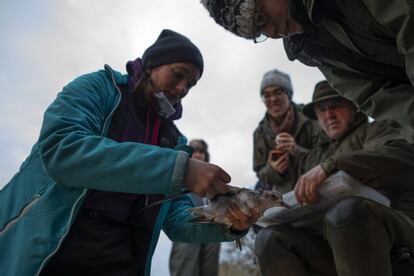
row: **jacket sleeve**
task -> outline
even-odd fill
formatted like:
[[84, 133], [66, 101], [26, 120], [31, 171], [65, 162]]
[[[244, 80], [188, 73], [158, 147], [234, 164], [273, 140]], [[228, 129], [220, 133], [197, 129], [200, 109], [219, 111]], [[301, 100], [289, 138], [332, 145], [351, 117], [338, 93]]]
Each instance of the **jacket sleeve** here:
[[174, 194], [180, 192], [184, 173], [189, 155], [184, 152], [145, 144], [130, 142], [119, 143], [104, 136], [105, 132], [104, 126], [109, 124], [110, 114], [115, 107], [117, 96], [117, 91], [114, 83], [106, 76], [104, 71], [99, 72], [85, 75], [78, 78], [64, 87], [55, 100], [48, 108], [44, 115], [44, 119], [38, 143], [40, 152], [44, 167], [49, 176], [58, 184], [76, 188], [85, 188], [106, 191], [146, 194]]
[[345, 97], [353, 102], [367, 115], [378, 121], [385, 120], [394, 120], [401, 124], [404, 132], [404, 138], [410, 142], [414, 142], [414, 87], [408, 83], [395, 84], [383, 79], [376, 78], [364, 74], [349, 67], [346, 69], [341, 67], [341, 65], [336, 66], [332, 60], [333, 65], [320, 65], [319, 67], [332, 87]]
[[414, 152], [413, 147], [404, 140], [400, 139], [399, 131], [383, 121], [379, 123], [372, 123], [366, 134], [363, 149], [352, 152], [342, 153], [333, 157], [334, 161], [338, 170], [343, 170], [358, 179], [363, 183], [376, 189], [388, 191], [401, 191], [410, 188], [414, 173], [414, 165], [412, 161], [414, 158]]
[[387, 0], [363, 0], [368, 9], [377, 21], [385, 27], [395, 38], [399, 52], [405, 57], [406, 70], [412, 85], [414, 85], [414, 40], [412, 39], [414, 32], [414, 3], [410, 0], [395, 0], [391, 1]]
[[166, 219], [163, 226], [163, 230], [169, 238], [169, 239], [173, 241], [193, 243], [211, 243], [216, 242], [231, 241], [244, 236], [247, 232], [236, 233], [220, 225], [214, 224], [195, 224], [190, 222], [192, 215], [186, 210], [189, 208], [194, 208], [189, 194], [184, 196], [173, 200]]
[[298, 151], [302, 153], [306, 153], [313, 148], [314, 148], [327, 141], [326, 135], [324, 135], [321, 129], [317, 120], [311, 119], [304, 115], [300, 109], [297, 113], [297, 117], [298, 127], [299, 127], [298, 132], [294, 135], [297, 145]]
[[256, 130], [253, 136], [254, 143], [253, 162], [253, 168], [256, 173], [258, 178], [259, 178], [260, 182], [264, 184], [270, 188], [280, 182], [283, 181], [283, 177], [273, 169], [267, 161], [269, 150], [266, 146], [263, 135], [260, 131]]

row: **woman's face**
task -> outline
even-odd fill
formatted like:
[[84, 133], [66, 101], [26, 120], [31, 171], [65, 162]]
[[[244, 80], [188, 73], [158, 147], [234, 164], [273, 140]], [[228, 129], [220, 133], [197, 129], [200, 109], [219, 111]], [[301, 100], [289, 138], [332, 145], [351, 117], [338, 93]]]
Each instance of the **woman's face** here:
[[263, 93], [262, 97], [266, 107], [267, 111], [267, 112], [273, 119], [277, 120], [283, 117], [288, 110], [290, 105], [290, 101], [288, 96], [286, 92], [284, 92], [282, 88], [278, 86], [267, 86], [269, 87], [265, 87]]
[[200, 77], [200, 72], [196, 66], [191, 63], [183, 63], [175, 63], [163, 65], [159, 66], [150, 70], [150, 90], [151, 94], [163, 92], [173, 106], [184, 97], [186, 96], [191, 87], [195, 85]]

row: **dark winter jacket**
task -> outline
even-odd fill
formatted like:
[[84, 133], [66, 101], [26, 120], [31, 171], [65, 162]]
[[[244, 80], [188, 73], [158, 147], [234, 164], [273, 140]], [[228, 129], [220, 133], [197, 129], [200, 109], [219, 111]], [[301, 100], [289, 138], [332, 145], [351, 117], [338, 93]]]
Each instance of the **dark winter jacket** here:
[[[274, 170], [267, 161], [268, 159], [269, 152], [275, 148], [275, 137], [276, 135], [271, 128], [267, 113], [264, 118], [260, 122], [254, 133], [254, 150], [253, 167], [261, 183], [273, 188], [281, 192], [287, 192], [293, 189], [295, 183], [290, 176], [289, 170], [283, 175], [281, 175]], [[294, 137], [298, 147], [297, 149], [298, 153], [305, 152], [314, 147], [326, 139], [325, 135], [321, 132], [318, 122], [308, 118], [299, 110], [300, 108], [294, 105], [295, 118], [293, 127], [290, 134]], [[295, 158], [292, 155], [290, 159]]]
[[393, 119], [403, 125], [405, 137], [411, 142], [414, 137], [414, 43], [412, 36], [414, 32], [414, 4], [412, 0], [360, 0], [352, 1], [330, 0], [289, 0], [289, 9], [291, 16], [303, 26], [304, 33], [291, 36], [284, 39], [285, 49], [290, 60], [298, 59], [305, 64], [318, 67], [322, 72], [332, 87], [345, 97], [353, 101], [366, 114], [378, 120], [387, 119]]
[[351, 130], [344, 136], [337, 140], [329, 142], [313, 149], [296, 159], [293, 165], [296, 171], [294, 178], [297, 180], [301, 175], [328, 159], [332, 160], [335, 167], [331, 172], [342, 170], [359, 180], [364, 184], [369, 186], [377, 190], [382, 193], [390, 199], [392, 208], [403, 212], [410, 217], [414, 219], [414, 187], [413, 183], [414, 175], [414, 148], [402, 138], [400, 129], [395, 127], [392, 123], [383, 121], [369, 123], [364, 116], [359, 116], [353, 123]]

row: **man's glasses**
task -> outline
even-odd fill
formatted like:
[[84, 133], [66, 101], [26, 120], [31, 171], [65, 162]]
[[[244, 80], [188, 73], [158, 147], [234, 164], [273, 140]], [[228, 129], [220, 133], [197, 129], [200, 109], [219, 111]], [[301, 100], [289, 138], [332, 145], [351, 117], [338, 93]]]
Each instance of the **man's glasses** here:
[[255, 1], [255, 10], [252, 17], [252, 29], [253, 39], [254, 43], [259, 43], [265, 41], [268, 37], [269, 36], [260, 29], [265, 26], [268, 23], [269, 19], [267, 15], [261, 11], [261, 6], [258, 5], [256, 0]]
[[267, 91], [262, 94], [261, 97], [264, 102], [268, 102], [269, 101], [273, 98], [279, 99], [280, 98], [285, 94], [286, 94], [282, 88], [277, 89], [272, 91]]

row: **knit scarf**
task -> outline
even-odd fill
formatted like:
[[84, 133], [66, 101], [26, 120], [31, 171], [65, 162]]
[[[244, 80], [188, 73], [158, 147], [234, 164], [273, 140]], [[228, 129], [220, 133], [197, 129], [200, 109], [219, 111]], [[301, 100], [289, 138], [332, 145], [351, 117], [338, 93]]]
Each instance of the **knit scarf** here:
[[[142, 62], [140, 58], [135, 59], [137, 60], [127, 62], [126, 67], [129, 78], [128, 77], [128, 82], [127, 91], [131, 93], [145, 70], [142, 64]], [[172, 106], [175, 108], [176, 112], [167, 119], [175, 120], [180, 119], [182, 115], [183, 109], [181, 102], [180, 100], [179, 102]]]
[[287, 111], [283, 120], [280, 124], [276, 124], [276, 123], [271, 117], [270, 120], [270, 126], [274, 133], [277, 134], [284, 132], [288, 132], [288, 133], [292, 130], [294, 122], [294, 112], [293, 107], [291, 104], [289, 108], [288, 111]]

